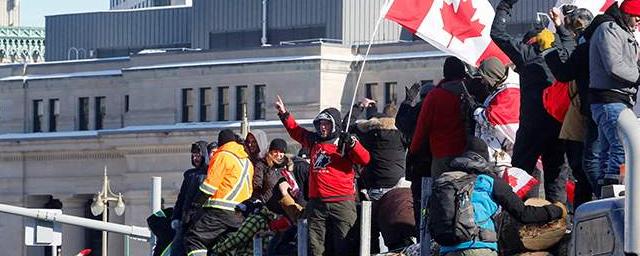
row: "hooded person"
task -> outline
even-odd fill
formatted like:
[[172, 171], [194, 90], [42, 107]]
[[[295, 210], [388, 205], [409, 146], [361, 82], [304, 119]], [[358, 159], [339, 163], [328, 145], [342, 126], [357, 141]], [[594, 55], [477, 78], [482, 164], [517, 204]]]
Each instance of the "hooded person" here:
[[[313, 121], [315, 131], [310, 131], [299, 126], [290, 112], [289, 113], [279, 96], [275, 104], [278, 115], [290, 136], [304, 147], [310, 149], [309, 194], [309, 201], [307, 205], [310, 247], [312, 255], [348, 253], [351, 247], [349, 244], [347, 235], [354, 225], [357, 217], [356, 213], [354, 180], [355, 176], [354, 165], [367, 165], [370, 159], [369, 152], [352, 136], [346, 133], [341, 133], [341, 114], [336, 108], [328, 108], [321, 111]], [[331, 239], [329, 248], [325, 248], [325, 239]]]
[[206, 141], [197, 141], [191, 145], [191, 153], [190, 158], [193, 168], [186, 170], [183, 174], [183, 179], [173, 212], [171, 224], [171, 228], [175, 230], [176, 234], [172, 248], [172, 253], [176, 255], [181, 255], [185, 254], [183, 246], [184, 224], [190, 223], [192, 216], [195, 212], [193, 207], [192, 202], [197, 193], [198, 188], [204, 179], [206, 175], [209, 162], [209, 156], [208, 145]]
[[237, 142], [236, 136], [233, 131], [226, 129], [219, 133], [217, 143], [219, 147], [212, 157], [205, 179], [200, 185], [193, 202], [194, 207], [201, 207], [199, 217], [188, 226], [184, 237], [185, 251], [191, 256], [207, 256], [208, 250], [219, 237], [235, 230], [239, 227], [242, 221], [235, 213], [235, 206], [240, 203], [250, 198], [252, 191], [253, 166], [243, 145]]
[[[500, 211], [505, 211], [522, 223], [546, 223], [567, 216], [566, 208], [561, 202], [541, 207], [527, 206], [522, 201], [512, 190], [505, 180], [495, 177], [494, 170], [485, 158], [488, 157], [487, 146], [480, 138], [471, 138], [464, 153], [451, 161], [448, 171], [434, 182], [436, 187], [446, 179], [454, 179], [455, 185], [466, 186], [464, 177], [471, 177], [473, 184], [471, 194], [471, 215], [473, 219], [468, 228], [470, 240], [452, 243], [450, 238], [458, 223], [449, 221], [452, 215], [441, 211], [440, 206], [447, 205], [446, 201], [452, 197], [442, 190], [434, 190], [431, 199], [435, 201], [430, 207], [431, 218], [429, 222], [432, 238], [441, 244], [440, 255], [450, 256], [463, 255], [498, 255], [497, 230], [493, 217]], [[468, 208], [456, 208], [455, 214], [468, 214]]]
[[[556, 27], [556, 35], [538, 24], [535, 30], [529, 31], [522, 40], [517, 40], [507, 32], [507, 25], [510, 19], [513, 7], [519, 0], [503, 0], [496, 7], [496, 12], [490, 32], [491, 38], [496, 44], [508, 57], [515, 66], [515, 71], [519, 73], [521, 94], [520, 101], [520, 119], [512, 159], [512, 165], [522, 169], [534, 176], [538, 175], [536, 167], [538, 159], [542, 158], [545, 196], [551, 201], [566, 201], [565, 185], [566, 181], [566, 173], [561, 169], [564, 162], [564, 153], [562, 141], [558, 139], [561, 123], [548, 113], [543, 104], [543, 91], [552, 85], [555, 79], [541, 56], [541, 52], [559, 42], [563, 42], [564, 48], [562, 54], [566, 57], [568, 52], [572, 51], [575, 43], [571, 47], [570, 42], [575, 42], [571, 33], [562, 26]], [[531, 192], [536, 192], [534, 196], [538, 196], [539, 190], [535, 189]]]

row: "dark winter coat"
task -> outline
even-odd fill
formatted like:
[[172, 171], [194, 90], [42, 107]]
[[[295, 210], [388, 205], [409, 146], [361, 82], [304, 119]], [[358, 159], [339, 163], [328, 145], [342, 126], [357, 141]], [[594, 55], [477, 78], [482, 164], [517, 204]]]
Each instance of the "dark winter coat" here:
[[[500, 2], [496, 8], [496, 12], [490, 33], [491, 37], [498, 47], [506, 54], [516, 67], [516, 71], [520, 74], [521, 103], [520, 116], [520, 126], [531, 126], [535, 127], [546, 126], [551, 122], [556, 122], [545, 110], [542, 100], [543, 90], [551, 85], [555, 78], [549, 69], [540, 53], [538, 44], [528, 44], [522, 40], [517, 40], [507, 33], [507, 23], [511, 16], [511, 6], [504, 2]], [[561, 40], [567, 50], [573, 51], [570, 41], [575, 41], [570, 35], [566, 36], [562, 38], [556, 38], [556, 41]], [[564, 51], [561, 56], [565, 59], [567, 55]]]
[[[425, 140], [421, 147], [421, 151], [414, 154], [407, 154], [405, 166], [405, 179], [414, 182], [414, 181], [418, 182], [421, 177], [430, 177], [430, 169], [432, 157], [428, 141]], [[411, 138], [413, 137], [417, 123], [418, 116], [420, 111], [423, 100], [421, 100], [413, 107], [409, 101], [402, 101], [395, 119], [395, 124], [399, 131], [403, 133], [403, 136], [407, 139], [407, 143], [411, 145]]]
[[304, 207], [309, 199], [309, 174], [310, 164], [304, 159], [300, 157], [294, 157], [293, 160], [294, 165], [293, 170], [294, 176], [296, 181], [300, 188], [300, 193], [301, 197], [299, 198], [301, 202], [299, 203]]
[[[356, 123], [354, 121], [349, 131], [355, 134], [363, 145], [370, 153], [371, 160], [365, 168], [364, 176], [366, 188], [389, 188], [394, 186], [398, 183], [399, 179], [405, 175], [405, 161], [406, 149], [408, 145], [407, 141], [403, 135], [395, 126], [395, 119], [392, 117], [385, 117], [381, 114], [378, 114], [368, 120]], [[352, 119], [356, 119], [364, 109], [360, 107], [353, 107]]]
[[264, 157], [266, 158], [261, 159], [256, 163], [255, 167], [253, 185], [253, 190], [252, 199], [258, 199], [265, 203], [269, 201], [273, 195], [274, 188], [278, 182], [283, 177], [280, 173], [282, 169], [286, 169], [293, 170], [293, 163], [290, 159], [285, 157], [283, 163], [278, 164], [267, 160], [268, 155]]
[[151, 231], [157, 238], [156, 245], [153, 249], [153, 256], [160, 256], [162, 253], [172, 241], [176, 232], [171, 228], [171, 220], [175, 212], [173, 208], [166, 208], [157, 214], [153, 214], [147, 218], [147, 222], [148, 226]]
[[207, 142], [203, 141], [199, 141], [195, 143], [200, 148], [203, 160], [199, 167], [192, 162], [193, 168], [188, 170], [183, 173], [183, 179], [175, 206], [172, 219], [181, 221], [186, 213], [191, 210], [192, 201], [198, 193], [199, 187], [206, 176], [209, 163], [207, 146]]

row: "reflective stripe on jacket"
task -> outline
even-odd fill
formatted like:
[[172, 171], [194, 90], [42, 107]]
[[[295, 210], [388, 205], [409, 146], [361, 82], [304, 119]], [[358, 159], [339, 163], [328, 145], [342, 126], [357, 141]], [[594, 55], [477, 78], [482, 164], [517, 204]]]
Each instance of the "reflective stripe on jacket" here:
[[207, 172], [207, 176], [204, 181], [200, 186], [200, 190], [210, 196], [203, 206], [233, 211], [236, 205], [249, 198], [252, 193], [252, 179], [254, 170], [249, 158], [242, 145], [235, 142], [229, 142], [220, 147], [213, 156]]

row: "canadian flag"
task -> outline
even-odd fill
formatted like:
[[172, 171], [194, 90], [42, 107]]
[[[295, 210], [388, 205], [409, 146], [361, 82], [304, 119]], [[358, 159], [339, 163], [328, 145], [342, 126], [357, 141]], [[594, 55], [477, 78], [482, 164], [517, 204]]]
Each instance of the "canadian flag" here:
[[520, 97], [519, 78], [518, 74], [510, 70], [507, 79], [503, 85], [486, 99], [484, 103], [484, 108], [480, 108], [474, 112], [474, 118], [476, 121], [476, 129], [475, 136], [482, 139], [487, 144], [492, 163], [493, 161], [500, 171], [499, 175], [511, 186], [514, 193], [523, 198], [533, 186], [537, 185], [539, 181], [525, 171], [511, 166], [511, 157], [519, 123]]
[[509, 59], [493, 42], [490, 37], [490, 31], [495, 13], [493, 8], [487, 0], [391, 0], [385, 7], [384, 16], [388, 19], [394, 21], [437, 48], [451, 54], [472, 65], [478, 66], [481, 61], [492, 56], [499, 58], [504, 63], [510, 63]]

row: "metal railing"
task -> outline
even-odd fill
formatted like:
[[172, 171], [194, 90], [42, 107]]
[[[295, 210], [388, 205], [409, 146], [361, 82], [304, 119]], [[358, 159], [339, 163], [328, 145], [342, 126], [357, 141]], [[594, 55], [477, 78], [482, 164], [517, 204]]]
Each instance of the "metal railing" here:
[[625, 164], [626, 172], [625, 183], [624, 230], [624, 249], [625, 253], [632, 253], [636, 255], [640, 254], [640, 236], [638, 235], [640, 231], [640, 214], [637, 203], [640, 199], [640, 172], [640, 151], [640, 123], [634, 113], [629, 109], [625, 109], [620, 114], [618, 118], [619, 129], [619, 133], [624, 145], [625, 155]]

